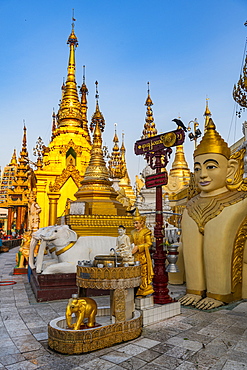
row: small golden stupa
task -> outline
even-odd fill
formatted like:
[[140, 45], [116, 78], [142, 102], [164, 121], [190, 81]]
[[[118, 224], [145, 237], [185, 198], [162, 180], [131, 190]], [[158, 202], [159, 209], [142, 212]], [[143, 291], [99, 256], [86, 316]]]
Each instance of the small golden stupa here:
[[99, 109], [98, 96], [99, 98], [97, 87], [98, 83], [96, 81], [96, 109], [94, 114], [93, 114], [90, 128], [93, 132], [93, 144], [91, 152], [91, 157], [87, 168], [85, 172], [84, 178], [81, 182], [81, 186], [75, 195], [76, 199], [85, 201], [87, 205], [87, 209], [86, 213], [89, 215], [125, 215], [126, 213], [125, 208], [116, 199], [118, 195], [116, 191], [112, 188], [112, 183], [109, 179], [109, 173], [103, 157], [102, 142], [102, 134], [105, 125], [105, 121], [103, 116]]

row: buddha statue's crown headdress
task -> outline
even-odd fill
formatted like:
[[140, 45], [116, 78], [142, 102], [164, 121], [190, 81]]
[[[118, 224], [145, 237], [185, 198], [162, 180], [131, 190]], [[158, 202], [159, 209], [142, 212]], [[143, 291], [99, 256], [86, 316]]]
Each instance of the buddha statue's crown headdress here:
[[210, 118], [207, 126], [207, 130], [202, 139], [200, 143], [197, 147], [194, 152], [194, 157], [195, 157], [202, 154], [213, 153], [220, 154], [227, 158], [228, 160], [230, 157], [231, 153], [230, 149], [227, 144], [216, 130], [216, 127], [212, 119]]
[[142, 216], [139, 212], [138, 208], [136, 208], [135, 213], [133, 217], [133, 221], [143, 221], [145, 224], [146, 218], [146, 216]]

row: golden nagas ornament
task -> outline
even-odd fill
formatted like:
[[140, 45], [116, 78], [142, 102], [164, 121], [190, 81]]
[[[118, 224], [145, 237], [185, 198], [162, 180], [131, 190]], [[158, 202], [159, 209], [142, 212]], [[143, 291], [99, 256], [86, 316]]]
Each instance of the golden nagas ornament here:
[[197, 147], [194, 152], [194, 158], [199, 155], [211, 153], [220, 154], [229, 159], [231, 154], [230, 149], [227, 144], [216, 130], [216, 127], [212, 119], [210, 118], [208, 123], [207, 130], [200, 143]]

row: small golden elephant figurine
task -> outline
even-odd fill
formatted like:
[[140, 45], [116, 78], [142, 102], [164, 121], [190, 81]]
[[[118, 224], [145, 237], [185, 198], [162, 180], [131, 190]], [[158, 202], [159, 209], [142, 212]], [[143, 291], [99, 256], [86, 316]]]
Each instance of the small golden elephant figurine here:
[[[66, 310], [66, 320], [68, 327], [75, 330], [79, 330], [81, 325], [83, 325], [84, 319], [88, 317], [88, 321], [86, 325], [89, 327], [93, 327], [95, 324], [95, 317], [97, 313], [97, 304], [93, 299], [89, 298], [78, 298], [77, 294], [74, 294], [69, 300]], [[72, 324], [72, 314], [74, 313], [76, 317], [76, 322]]]

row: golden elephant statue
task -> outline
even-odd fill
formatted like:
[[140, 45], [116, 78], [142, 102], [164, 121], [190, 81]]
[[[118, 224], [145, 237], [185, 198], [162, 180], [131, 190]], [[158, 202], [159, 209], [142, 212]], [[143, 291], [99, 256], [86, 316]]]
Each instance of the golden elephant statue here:
[[[88, 321], [86, 325], [89, 327], [93, 327], [95, 324], [95, 317], [97, 313], [97, 304], [93, 299], [89, 298], [80, 298], [72, 296], [69, 300], [66, 310], [66, 320], [68, 327], [75, 330], [79, 330], [84, 321], [85, 318], [88, 318]], [[72, 324], [72, 314], [74, 313], [76, 317], [76, 322]]]

